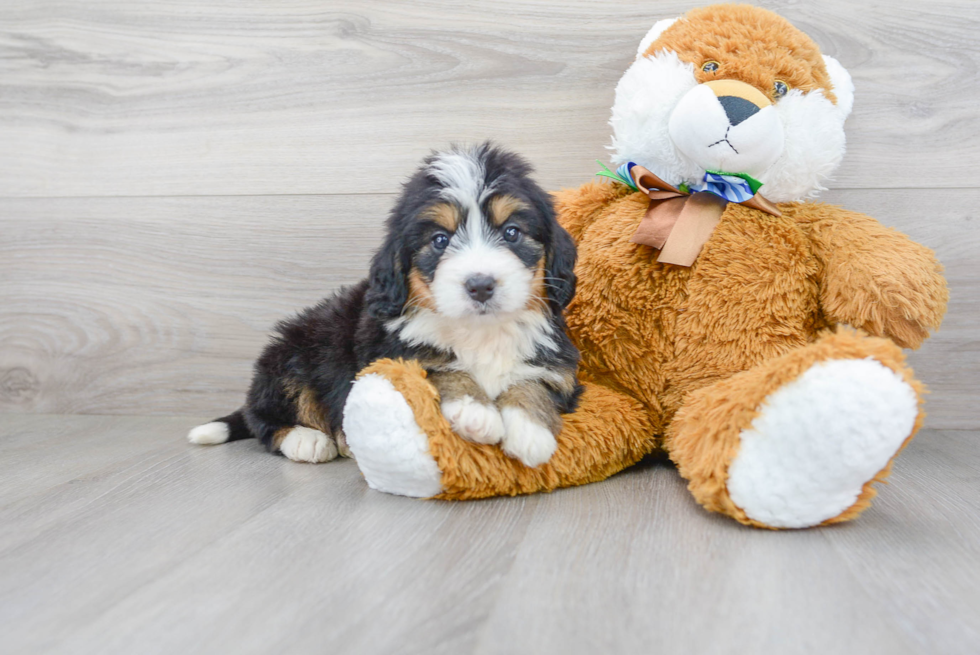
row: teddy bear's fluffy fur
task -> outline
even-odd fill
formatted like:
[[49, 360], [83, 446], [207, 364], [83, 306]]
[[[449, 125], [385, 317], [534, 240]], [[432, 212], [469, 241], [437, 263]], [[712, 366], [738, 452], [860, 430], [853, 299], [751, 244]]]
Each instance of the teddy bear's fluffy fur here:
[[[453, 434], [439, 412], [437, 395], [416, 364], [383, 360], [362, 371], [362, 377], [385, 379], [406, 402], [421, 430], [422, 456], [431, 456], [439, 471], [437, 498], [460, 499], [536, 492], [602, 480], [658, 449], [668, 453], [699, 504], [758, 527], [802, 527], [848, 520], [867, 507], [874, 494], [872, 483], [887, 476], [893, 458], [922, 424], [921, 391], [899, 347], [916, 348], [942, 320], [949, 291], [933, 252], [871, 218], [830, 205], [801, 201], [779, 203], [780, 217], [731, 203], [691, 268], [659, 263], [657, 250], [630, 242], [650, 200], [625, 185], [595, 182], [556, 194], [559, 219], [578, 244], [578, 293], [566, 312], [570, 335], [583, 354], [580, 375], [586, 387], [578, 412], [567, 417], [552, 461], [533, 470], [503, 455], [498, 448], [465, 442]], [[837, 103], [830, 75], [816, 45], [779, 16], [757, 8], [718, 5], [693, 12], [655, 37], [644, 54], [672, 52], [695, 69], [706, 59], [735, 62], [725, 74], [767, 91], [778, 77], [804, 93], [818, 93]], [[371, 439], [370, 402], [348, 409], [348, 439], [367, 444]]]

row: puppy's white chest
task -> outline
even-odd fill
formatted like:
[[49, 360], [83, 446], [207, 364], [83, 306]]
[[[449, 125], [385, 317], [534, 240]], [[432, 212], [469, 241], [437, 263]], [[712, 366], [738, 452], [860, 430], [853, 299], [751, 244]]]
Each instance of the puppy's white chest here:
[[454, 354], [456, 359], [451, 368], [469, 373], [491, 399], [518, 382], [546, 377], [550, 371], [542, 367], [528, 364], [539, 348], [557, 349], [547, 320], [538, 313], [529, 312], [510, 321], [494, 321], [447, 319], [434, 314], [420, 314], [404, 323], [401, 335], [406, 341], [426, 344]]
[[492, 400], [516, 382], [536, 376], [540, 367], [530, 366], [524, 362], [533, 356], [535, 343], [525, 343], [526, 337], [515, 330], [513, 325], [508, 325], [475, 330], [463, 335], [454, 335], [452, 349], [458, 360], [454, 367], [469, 373]]

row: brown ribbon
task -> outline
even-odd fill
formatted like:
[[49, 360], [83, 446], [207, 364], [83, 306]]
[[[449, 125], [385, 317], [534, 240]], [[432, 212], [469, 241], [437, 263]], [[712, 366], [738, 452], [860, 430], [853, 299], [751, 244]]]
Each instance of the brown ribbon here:
[[[650, 198], [650, 204], [645, 215], [630, 242], [649, 246], [660, 250], [658, 262], [690, 267], [692, 265], [719, 222], [728, 201], [714, 193], [706, 192], [687, 193], [665, 182], [649, 170], [636, 164], [629, 171], [638, 189]], [[750, 199], [739, 204], [776, 216], [782, 215], [775, 205], [757, 193]]]

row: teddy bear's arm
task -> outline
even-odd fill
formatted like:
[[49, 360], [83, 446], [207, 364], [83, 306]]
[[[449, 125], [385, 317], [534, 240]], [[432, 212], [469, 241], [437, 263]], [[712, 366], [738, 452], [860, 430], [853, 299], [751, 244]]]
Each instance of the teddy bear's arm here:
[[887, 336], [903, 347], [917, 348], [929, 334], [929, 330], [938, 328], [945, 313], [949, 294], [942, 267], [931, 249], [914, 242], [904, 234], [884, 226], [869, 216], [828, 205], [808, 203], [799, 206], [797, 218], [801, 226], [808, 232], [814, 253], [823, 265], [821, 284], [821, 302], [825, 315], [833, 321], [850, 324], [876, 336]]
[[597, 217], [600, 211], [615, 199], [633, 191], [624, 185], [595, 181], [583, 185], [577, 188], [563, 189], [553, 193], [556, 211], [560, 224], [569, 232], [577, 245], [584, 231]]

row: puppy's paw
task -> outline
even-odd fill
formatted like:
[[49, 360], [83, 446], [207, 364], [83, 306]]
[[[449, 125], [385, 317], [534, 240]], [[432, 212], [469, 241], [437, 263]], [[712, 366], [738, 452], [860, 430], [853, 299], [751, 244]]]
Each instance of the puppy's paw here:
[[527, 467], [536, 467], [549, 461], [557, 448], [557, 442], [550, 429], [534, 420], [523, 410], [514, 407], [504, 407], [501, 411], [505, 432], [502, 442], [502, 449], [509, 456], [519, 460]]
[[279, 449], [285, 456], [293, 461], [319, 463], [329, 461], [337, 457], [338, 450], [333, 440], [321, 431], [301, 426], [296, 426], [291, 429], [280, 444]]
[[500, 442], [504, 435], [504, 426], [500, 413], [494, 406], [481, 403], [470, 396], [465, 396], [451, 400], [442, 403], [442, 411], [455, 432], [463, 438], [476, 443], [487, 444], [495, 444]]

